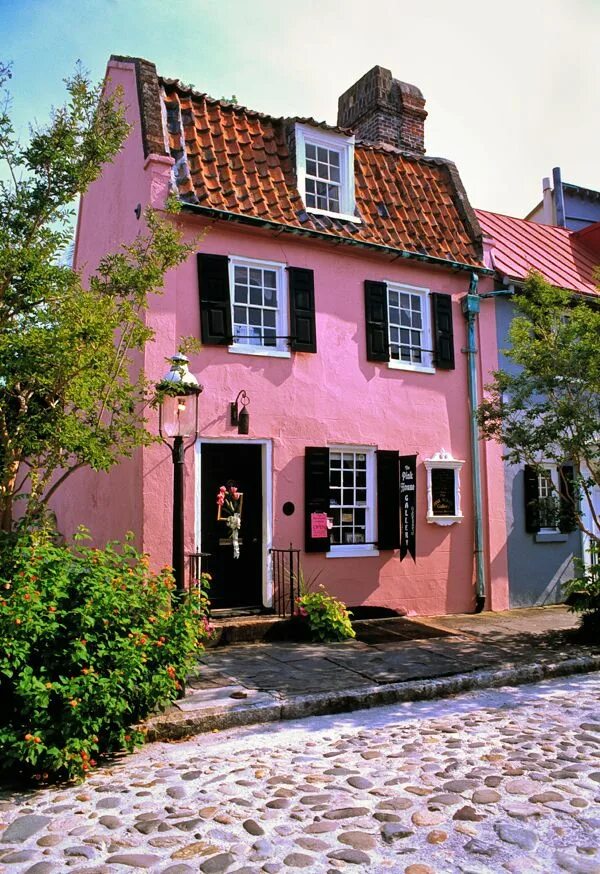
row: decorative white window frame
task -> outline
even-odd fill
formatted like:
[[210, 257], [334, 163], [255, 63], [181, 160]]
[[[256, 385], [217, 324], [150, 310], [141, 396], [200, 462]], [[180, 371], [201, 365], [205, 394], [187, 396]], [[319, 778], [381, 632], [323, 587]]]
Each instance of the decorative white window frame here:
[[327, 558], [370, 557], [379, 557], [379, 551], [374, 545], [377, 535], [377, 486], [376, 463], [376, 447], [372, 445], [333, 444], [328, 447], [331, 452], [358, 452], [366, 454], [366, 483], [367, 493], [365, 523], [365, 538], [368, 542], [364, 544], [332, 544], [326, 555]]
[[[427, 514], [426, 519], [428, 523], [446, 526], [461, 522], [463, 518], [461, 503], [460, 471], [465, 462], [464, 460], [454, 459], [451, 454], [442, 449], [431, 458], [424, 461], [427, 473]], [[452, 470], [454, 474], [454, 489], [455, 515], [434, 515], [433, 508], [432, 471], [436, 469]]]
[[[295, 130], [296, 164], [298, 188], [301, 197], [305, 205], [306, 212], [354, 222], [361, 223], [361, 219], [355, 215], [355, 194], [354, 155], [355, 139], [353, 135], [349, 137], [339, 134], [314, 128], [310, 126], [296, 123]], [[306, 143], [337, 151], [340, 155], [340, 212], [334, 212], [306, 206]]]
[[289, 340], [285, 339], [289, 334], [288, 290], [286, 264], [260, 259], [255, 259], [243, 256], [232, 255], [228, 259], [231, 317], [232, 330], [234, 323], [235, 289], [235, 267], [239, 266], [251, 268], [266, 268], [274, 271], [276, 275], [277, 306], [276, 327], [277, 342], [275, 347], [236, 342], [235, 335], [232, 343], [228, 348], [229, 353], [259, 356], [286, 358], [291, 358]]
[[436, 369], [433, 364], [433, 340], [431, 306], [431, 289], [424, 287], [418, 287], [386, 279], [387, 293], [388, 342], [391, 348], [390, 315], [390, 290], [397, 292], [398, 294], [405, 293], [419, 296], [422, 302], [421, 316], [422, 320], [422, 335], [424, 359], [423, 363], [407, 362], [390, 358], [388, 362], [388, 368], [431, 374], [436, 374]]

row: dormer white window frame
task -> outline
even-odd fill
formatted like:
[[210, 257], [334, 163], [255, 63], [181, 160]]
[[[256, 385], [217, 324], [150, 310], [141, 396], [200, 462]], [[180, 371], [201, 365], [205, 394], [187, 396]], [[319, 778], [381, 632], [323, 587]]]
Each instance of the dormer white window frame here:
[[[295, 127], [295, 139], [298, 188], [307, 213], [317, 214], [352, 222], [360, 223], [361, 219], [355, 215], [355, 193], [354, 154], [355, 140], [354, 136], [346, 136], [297, 123]], [[309, 207], [306, 203], [306, 181], [307, 177], [306, 158], [306, 144], [325, 148], [337, 152], [340, 157], [340, 212], [335, 212], [314, 207]]]

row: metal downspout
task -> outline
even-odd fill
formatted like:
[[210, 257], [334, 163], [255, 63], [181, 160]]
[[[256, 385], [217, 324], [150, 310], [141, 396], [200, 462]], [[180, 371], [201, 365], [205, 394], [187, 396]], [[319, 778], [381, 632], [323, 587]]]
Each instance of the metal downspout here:
[[467, 355], [469, 406], [472, 464], [472, 483], [474, 514], [474, 546], [476, 585], [476, 598], [475, 613], [481, 612], [485, 608], [486, 594], [486, 577], [484, 557], [483, 512], [481, 481], [481, 468], [477, 414], [478, 401], [476, 327], [476, 322], [480, 307], [480, 300], [477, 294], [478, 275], [472, 272], [469, 293], [462, 298], [461, 304], [467, 323], [467, 346], [465, 351]]

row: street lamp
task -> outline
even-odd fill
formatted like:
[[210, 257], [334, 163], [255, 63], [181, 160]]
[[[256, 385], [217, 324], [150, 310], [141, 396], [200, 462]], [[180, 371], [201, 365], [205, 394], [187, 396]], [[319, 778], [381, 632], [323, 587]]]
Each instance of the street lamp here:
[[[185, 561], [184, 546], [184, 475], [185, 451], [193, 445], [198, 435], [198, 397], [203, 388], [188, 368], [189, 359], [180, 352], [170, 358], [171, 368], [156, 387], [159, 404], [159, 433], [161, 438], [171, 449], [174, 468], [173, 487], [173, 516], [172, 561], [177, 594], [181, 595], [184, 590]], [[186, 447], [184, 443], [188, 438], [190, 442]]]

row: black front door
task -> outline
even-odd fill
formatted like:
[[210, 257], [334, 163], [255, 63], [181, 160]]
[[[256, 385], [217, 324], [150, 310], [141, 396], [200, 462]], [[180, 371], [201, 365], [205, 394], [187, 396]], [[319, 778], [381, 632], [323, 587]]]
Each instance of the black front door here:
[[[203, 443], [201, 453], [201, 552], [211, 554], [202, 559], [202, 568], [210, 573], [212, 577], [209, 595], [212, 609], [255, 607], [262, 606], [263, 533], [262, 446], [253, 444], [231, 444]], [[241, 510], [241, 526], [239, 530], [239, 558], [235, 558], [229, 528], [224, 520], [217, 520], [218, 511], [217, 496], [221, 486], [234, 487], [243, 495]]]

